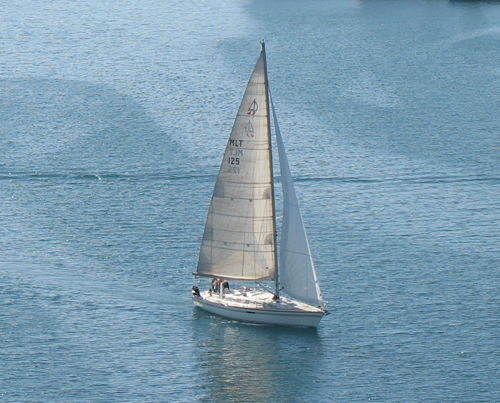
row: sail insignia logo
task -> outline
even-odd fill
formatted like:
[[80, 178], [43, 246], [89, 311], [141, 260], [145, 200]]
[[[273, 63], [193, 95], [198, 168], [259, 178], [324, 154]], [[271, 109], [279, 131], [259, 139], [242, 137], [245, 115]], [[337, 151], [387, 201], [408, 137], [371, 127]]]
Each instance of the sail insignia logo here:
[[258, 105], [255, 99], [254, 99], [250, 106], [248, 110], [247, 115], [255, 115], [258, 109]]
[[255, 132], [252, 124], [250, 120], [246, 125], [245, 128], [245, 130], [247, 137], [255, 137]]

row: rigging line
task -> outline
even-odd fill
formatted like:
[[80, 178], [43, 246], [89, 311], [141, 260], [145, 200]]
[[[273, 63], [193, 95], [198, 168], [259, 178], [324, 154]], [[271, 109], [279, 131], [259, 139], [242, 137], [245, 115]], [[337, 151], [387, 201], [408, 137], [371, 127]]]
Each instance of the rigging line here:
[[[258, 285], [266, 291], [274, 295], [276, 295], [276, 293], [271, 290], [267, 287], [258, 282], [255, 283]], [[280, 288], [280, 292], [282, 289], [284, 288]]]

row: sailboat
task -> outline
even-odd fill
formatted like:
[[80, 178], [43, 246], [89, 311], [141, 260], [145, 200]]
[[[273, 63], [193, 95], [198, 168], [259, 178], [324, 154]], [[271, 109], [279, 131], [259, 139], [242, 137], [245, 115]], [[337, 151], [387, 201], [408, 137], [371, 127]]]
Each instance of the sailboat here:
[[[270, 325], [309, 327], [317, 327], [323, 316], [329, 313], [323, 300], [293, 182], [268, 83], [265, 44], [262, 40], [262, 49], [248, 83], [229, 138], [214, 189], [203, 236], [195, 276], [212, 278], [209, 290], [201, 292], [198, 286], [192, 286], [192, 298], [194, 305], [208, 312], [233, 320]], [[271, 137], [271, 109], [273, 116], [273, 123], [279, 159], [283, 192], [283, 213], [279, 254], [278, 258], [275, 199]]]

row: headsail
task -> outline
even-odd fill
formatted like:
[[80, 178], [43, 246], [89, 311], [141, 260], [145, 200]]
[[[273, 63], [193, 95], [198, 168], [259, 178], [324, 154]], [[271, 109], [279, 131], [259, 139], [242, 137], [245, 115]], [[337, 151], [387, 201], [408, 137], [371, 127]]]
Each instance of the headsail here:
[[270, 148], [269, 112], [265, 58], [264, 49], [257, 62], [249, 81], [229, 138], [214, 190], [202, 242], [196, 275], [246, 280], [274, 280], [276, 276], [276, 257], [274, 213], [274, 198], [272, 180], [272, 166]]
[[285, 292], [291, 297], [315, 306], [324, 306], [323, 300], [311, 253], [309, 244], [292, 179], [291, 173], [273, 103], [271, 98], [271, 105], [278, 149], [283, 191], [283, 220], [280, 247], [280, 268], [279, 273], [280, 284]]

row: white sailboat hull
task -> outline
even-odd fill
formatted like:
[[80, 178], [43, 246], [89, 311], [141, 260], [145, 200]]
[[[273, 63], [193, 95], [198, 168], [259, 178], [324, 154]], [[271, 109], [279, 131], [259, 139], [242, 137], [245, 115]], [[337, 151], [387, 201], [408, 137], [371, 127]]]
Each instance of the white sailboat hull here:
[[273, 301], [271, 293], [255, 291], [237, 291], [226, 291], [222, 299], [219, 294], [212, 294], [207, 291], [202, 293], [198, 296], [193, 296], [193, 301], [194, 305], [208, 312], [230, 319], [245, 322], [269, 325], [303, 327], [317, 327], [320, 321], [328, 311], [282, 297], [279, 301]]

